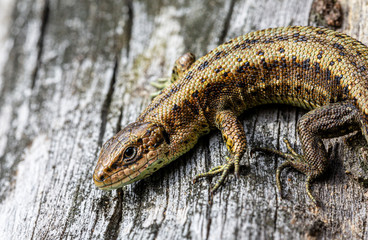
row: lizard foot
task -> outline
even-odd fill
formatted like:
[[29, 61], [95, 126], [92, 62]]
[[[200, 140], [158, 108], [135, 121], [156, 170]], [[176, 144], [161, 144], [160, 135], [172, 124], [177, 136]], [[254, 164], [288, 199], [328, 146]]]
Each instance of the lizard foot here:
[[213, 176], [221, 173], [220, 179], [218, 180], [211, 190], [212, 195], [222, 184], [229, 173], [229, 170], [234, 167], [235, 169], [235, 175], [238, 176], [239, 168], [239, 159], [235, 158], [233, 158], [225, 157], [227, 161], [227, 163], [223, 165], [218, 166], [211, 169], [210, 171], [196, 175], [193, 179], [193, 183], [195, 183], [198, 179], [206, 177], [211, 177]]
[[161, 91], [171, 84], [172, 82], [171, 78], [158, 78], [156, 82], [151, 82], [150, 84], [157, 89], [157, 91], [153, 93], [150, 94], [150, 95], [152, 99], [159, 95]]
[[162, 90], [169, 86], [170, 84], [175, 82], [186, 74], [188, 70], [195, 61], [195, 55], [189, 52], [188, 52], [179, 57], [175, 62], [174, 66], [172, 70], [172, 74], [171, 77], [165, 78], [161, 78], [157, 79], [157, 82], [152, 82], [151, 85], [155, 87], [158, 91], [155, 92], [150, 95], [152, 99], [160, 94], [161, 90]]
[[251, 151], [251, 155], [254, 151], [260, 151], [272, 153], [286, 159], [286, 161], [284, 162], [277, 168], [276, 173], [276, 184], [282, 198], [282, 187], [280, 177], [282, 171], [287, 167], [292, 167], [300, 171], [306, 175], [307, 175], [306, 186], [306, 190], [307, 194], [315, 206], [318, 206], [317, 202], [314, 196], [312, 195], [311, 190], [311, 183], [315, 177], [312, 175], [308, 173], [308, 170], [304, 170], [309, 168], [308, 164], [305, 160], [303, 156], [295, 152], [295, 151], [291, 146], [289, 141], [285, 138], [284, 141], [288, 150], [291, 152], [289, 153], [285, 153], [274, 149], [268, 148], [255, 148]]

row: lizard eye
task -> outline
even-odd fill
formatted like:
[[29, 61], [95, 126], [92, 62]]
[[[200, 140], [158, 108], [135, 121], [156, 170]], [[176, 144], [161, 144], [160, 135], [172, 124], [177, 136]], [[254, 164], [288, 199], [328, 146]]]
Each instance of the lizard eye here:
[[130, 147], [126, 148], [126, 149], [124, 153], [123, 158], [126, 163], [128, 163], [132, 160], [133, 160], [136, 155], [137, 151], [137, 148], [135, 147]]

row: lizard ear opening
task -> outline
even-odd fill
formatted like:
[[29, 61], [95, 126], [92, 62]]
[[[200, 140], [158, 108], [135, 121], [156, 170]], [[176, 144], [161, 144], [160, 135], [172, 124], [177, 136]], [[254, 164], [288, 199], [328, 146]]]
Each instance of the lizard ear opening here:
[[170, 143], [170, 137], [166, 130], [164, 128], [162, 132], [165, 142], [169, 145]]

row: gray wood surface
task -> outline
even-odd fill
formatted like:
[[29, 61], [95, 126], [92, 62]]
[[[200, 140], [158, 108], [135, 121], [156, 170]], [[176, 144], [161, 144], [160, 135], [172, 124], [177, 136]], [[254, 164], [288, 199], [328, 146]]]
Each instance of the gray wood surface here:
[[[209, 205], [209, 187], [213, 182], [205, 180], [193, 185], [190, 180], [197, 174], [223, 163], [227, 153], [218, 131], [203, 138], [195, 148], [153, 176], [120, 190], [106, 192], [97, 189], [92, 183], [92, 174], [101, 144], [128, 123], [134, 120], [150, 101], [149, 94], [155, 90], [148, 83], [170, 74], [173, 63], [181, 54], [190, 51], [200, 57], [225, 40], [255, 30], [271, 27], [293, 25], [307, 25], [312, 0], [233, 0], [229, 1], [197, 0], [156, 1], [148, 0], [97, 1], [49, 0], [1, 0], [0, 9], [0, 239], [250, 239], [368, 239], [368, 191], [354, 177], [352, 163], [364, 164], [359, 148], [348, 147], [341, 138], [326, 141], [332, 164], [327, 174], [313, 185], [313, 192], [323, 205], [320, 209], [314, 208], [305, 193], [304, 176], [292, 170], [286, 170], [282, 176], [285, 199], [281, 199], [275, 186], [275, 169], [283, 160], [274, 156], [262, 154], [246, 155], [242, 160], [242, 174], [238, 181], [231, 175]], [[287, 151], [282, 138], [287, 137], [298, 151], [301, 147], [296, 134], [296, 121], [305, 111], [287, 106], [265, 106], [248, 111], [242, 116], [250, 150], [254, 146], [267, 146]], [[364, 0], [341, 0], [344, 16], [341, 30], [368, 44], [368, 2]]]

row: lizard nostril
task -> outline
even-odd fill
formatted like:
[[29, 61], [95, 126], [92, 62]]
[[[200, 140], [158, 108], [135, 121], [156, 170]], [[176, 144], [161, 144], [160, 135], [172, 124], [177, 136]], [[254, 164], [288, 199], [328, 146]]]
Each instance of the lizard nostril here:
[[97, 171], [99, 172], [95, 173], [94, 177], [95, 181], [101, 182], [105, 180], [105, 175], [103, 171]]

